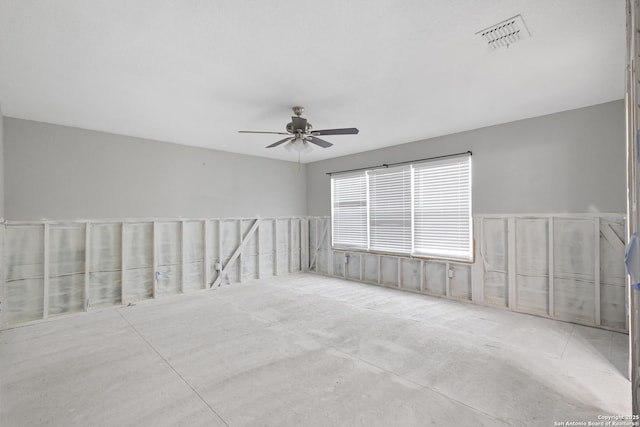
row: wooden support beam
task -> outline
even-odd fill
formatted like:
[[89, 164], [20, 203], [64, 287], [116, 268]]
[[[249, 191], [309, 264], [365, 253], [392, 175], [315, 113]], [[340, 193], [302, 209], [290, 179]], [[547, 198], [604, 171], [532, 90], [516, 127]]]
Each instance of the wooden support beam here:
[[420, 261], [420, 292], [425, 292], [425, 262], [422, 258]]
[[301, 218], [298, 220], [299, 226], [299, 240], [298, 238], [299, 246], [299, 259], [300, 271], [304, 272], [308, 271], [307, 265], [308, 259], [308, 255], [307, 257], [309, 247], [308, 242], [308, 223], [306, 219]]
[[204, 279], [203, 288], [207, 288], [210, 282], [211, 278], [211, 261], [209, 245], [210, 245], [209, 238], [209, 230], [210, 224], [208, 220], [203, 220], [202, 224], [203, 230], [203, 266], [204, 270], [203, 279]]
[[[218, 262], [222, 265], [223, 261], [224, 263], [222, 250], [223, 248], [222, 242], [223, 230], [223, 221], [224, 220], [220, 219], [217, 221], [218, 225]], [[218, 276], [220, 276], [220, 272], [218, 272]]]
[[402, 277], [402, 259], [401, 257], [397, 257], [397, 278], [398, 288], [403, 288]]
[[548, 279], [548, 306], [549, 310], [548, 313], [550, 317], [555, 317], [555, 306], [554, 302], [555, 298], [555, 285], [554, 281], [555, 277], [554, 272], [555, 268], [554, 263], [554, 217], [550, 217], [548, 220]]
[[[327, 273], [329, 276], [333, 276], [334, 272], [334, 258], [332, 249], [331, 245], [331, 241], [327, 242]], [[330, 221], [331, 220], [327, 219], [327, 227], [330, 227]]]
[[84, 278], [83, 299], [83, 311], [88, 311], [89, 301], [89, 295], [90, 273], [90, 266], [91, 258], [90, 260], [91, 236], [91, 225], [88, 221], [85, 224], [85, 248], [84, 253], [85, 255], [84, 260], [85, 274]]
[[381, 282], [382, 271], [381, 262], [381, 255], [377, 255], [377, 282], [380, 286]]
[[126, 251], [126, 242], [127, 236], [126, 231], [126, 225], [123, 221], [121, 224], [121, 246], [120, 250], [121, 260], [121, 303], [124, 304], [126, 303], [126, 292], [127, 288], [126, 271], [127, 256]]
[[477, 219], [474, 228], [474, 232], [478, 238], [475, 239], [474, 250], [475, 251], [474, 258], [474, 262], [471, 267], [472, 301], [477, 304], [484, 304], [484, 261], [481, 251], [478, 249], [483, 243], [482, 219]]
[[288, 243], [288, 272], [291, 273], [293, 272], [293, 252], [294, 250], [293, 245], [294, 247], [293, 238], [293, 222], [292, 218], [289, 218], [288, 223], [288, 238], [289, 236]]
[[[238, 282], [242, 283], [243, 281], [243, 256], [242, 252], [240, 252], [237, 257], [238, 263]], [[243, 220], [240, 218], [238, 221], [239, 240], [240, 246], [244, 246], [243, 243], [244, 242], [243, 235]]]
[[185, 221], [180, 221], [181, 227], [181, 274], [180, 293], [184, 293], [185, 289], [185, 283], [187, 275], [186, 274], [186, 249], [185, 226]]
[[310, 268], [313, 264], [314, 265], [315, 271], [318, 272], [318, 267], [317, 263], [319, 251], [320, 244], [319, 240], [320, 236], [319, 229], [319, 222], [318, 218], [315, 218], [315, 246], [312, 260], [309, 262]]
[[599, 230], [603, 236], [611, 246], [614, 250], [616, 259], [624, 260], [625, 254], [625, 244], [623, 240], [611, 229], [610, 225], [606, 224]]
[[229, 269], [234, 263], [238, 258], [242, 252], [247, 242], [255, 232], [258, 228], [260, 223], [260, 218], [256, 219], [251, 228], [250, 228], [241, 244], [235, 250], [231, 257], [223, 267], [220, 273], [214, 282], [213, 281], [212, 287], [215, 287], [219, 286], [222, 279]]
[[43, 267], [43, 319], [47, 319], [49, 312], [49, 301], [50, 271], [50, 225], [47, 223], [45, 223], [43, 233], [44, 233], [43, 238], [44, 242]]
[[273, 232], [273, 268], [274, 276], [278, 276], [278, 247], [277, 224], [277, 219], [273, 219], [273, 228], [272, 226]]
[[452, 296], [451, 295], [450, 282], [450, 267], [451, 267], [449, 262], [445, 262], [445, 295], [448, 297]]
[[[222, 254], [222, 221], [220, 218], [218, 221], [218, 263], [220, 263], [220, 265], [224, 264], [224, 260]], [[216, 279], [222, 277], [221, 270], [222, 272], [222, 268], [221, 266], [220, 271], [216, 270], [217, 274]], [[213, 281], [215, 281], [215, 279], [211, 282], [211, 286], [213, 286]]]
[[257, 270], [256, 274], [258, 279], [262, 278], [261, 263], [261, 233], [259, 228], [258, 231], [256, 235], [256, 242]]
[[153, 275], [152, 280], [152, 298], [157, 298], [157, 291], [158, 283], [157, 279], [158, 257], [156, 244], [157, 242], [157, 228], [155, 220], [152, 224], [152, 274]]
[[507, 247], [508, 253], [508, 303], [510, 310], [517, 310], [517, 277], [516, 270], [517, 266], [516, 261], [516, 217], [510, 217], [507, 219], [508, 233], [507, 232], [508, 243]]
[[599, 326], [601, 325], [601, 301], [600, 278], [600, 230], [601, 230], [599, 217], [595, 217], [593, 221], [594, 227], [594, 291], [595, 303], [594, 301], [595, 315], [595, 324]]

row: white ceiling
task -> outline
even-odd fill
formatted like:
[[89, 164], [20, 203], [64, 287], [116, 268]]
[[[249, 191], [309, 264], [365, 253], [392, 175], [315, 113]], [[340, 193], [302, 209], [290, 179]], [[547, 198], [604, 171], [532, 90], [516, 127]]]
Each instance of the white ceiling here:
[[[283, 131], [294, 105], [303, 105], [314, 128], [359, 127], [360, 135], [324, 137], [336, 145], [304, 154], [301, 161], [308, 162], [620, 99], [624, 97], [625, 39], [625, 0], [320, 0], [40, 0], [0, 0], [0, 99], [3, 115], [285, 160], [297, 160], [297, 155], [279, 147], [266, 150], [265, 146], [279, 139], [278, 135], [238, 135], [237, 130]], [[522, 15], [532, 36], [505, 49], [491, 50], [475, 32], [518, 14]]]

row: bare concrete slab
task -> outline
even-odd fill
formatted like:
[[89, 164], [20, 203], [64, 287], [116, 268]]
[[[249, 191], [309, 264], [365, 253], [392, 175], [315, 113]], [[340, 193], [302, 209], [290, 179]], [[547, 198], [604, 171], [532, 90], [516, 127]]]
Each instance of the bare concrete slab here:
[[0, 331], [0, 426], [170, 426], [174, 425], [267, 426], [553, 426], [555, 421], [597, 421], [599, 415], [625, 415], [631, 413], [630, 385], [625, 375], [627, 358], [626, 335], [516, 313], [319, 276], [300, 274], [245, 282], [188, 295], [178, 295], [139, 304], [62, 317]]

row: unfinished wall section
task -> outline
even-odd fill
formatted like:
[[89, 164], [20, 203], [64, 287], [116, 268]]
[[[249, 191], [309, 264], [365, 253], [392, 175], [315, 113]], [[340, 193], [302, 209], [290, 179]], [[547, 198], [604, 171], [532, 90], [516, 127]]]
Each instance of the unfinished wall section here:
[[36, 222], [21, 223], [8, 221], [0, 230], [6, 237], [4, 257], [6, 268], [2, 289], [3, 294], [0, 327], [50, 317], [178, 294], [198, 291], [251, 279], [305, 271], [309, 261], [307, 250], [309, 246], [306, 218], [287, 218], [246, 218], [163, 220]]
[[467, 263], [338, 250], [332, 250], [330, 242], [330, 219], [326, 217], [309, 218], [309, 271], [352, 280], [465, 301], [592, 326], [619, 331], [627, 331], [624, 253], [624, 216], [616, 214], [587, 214], [583, 215], [500, 215], [478, 216], [474, 218], [475, 242], [475, 263]]

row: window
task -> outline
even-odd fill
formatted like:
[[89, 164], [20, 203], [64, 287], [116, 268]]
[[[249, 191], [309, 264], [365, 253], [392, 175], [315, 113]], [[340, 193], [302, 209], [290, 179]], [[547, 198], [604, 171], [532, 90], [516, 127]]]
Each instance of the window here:
[[413, 166], [414, 174], [414, 253], [429, 256], [439, 256], [450, 258], [472, 259], [472, 236], [470, 155], [463, 158], [450, 158], [417, 165]]
[[369, 187], [369, 224], [370, 242], [369, 249], [385, 252], [411, 253], [411, 171], [409, 166], [397, 168], [381, 169], [367, 172]]
[[332, 190], [332, 241], [335, 246], [343, 248], [349, 248], [366, 249], [368, 245], [367, 217], [368, 213], [367, 204], [367, 189], [366, 176], [363, 172], [358, 174], [344, 175], [331, 180]]
[[431, 257], [471, 260], [473, 248], [471, 206], [471, 155], [462, 155], [442, 159], [389, 168], [368, 170], [332, 176], [332, 241], [335, 249], [355, 249]]

